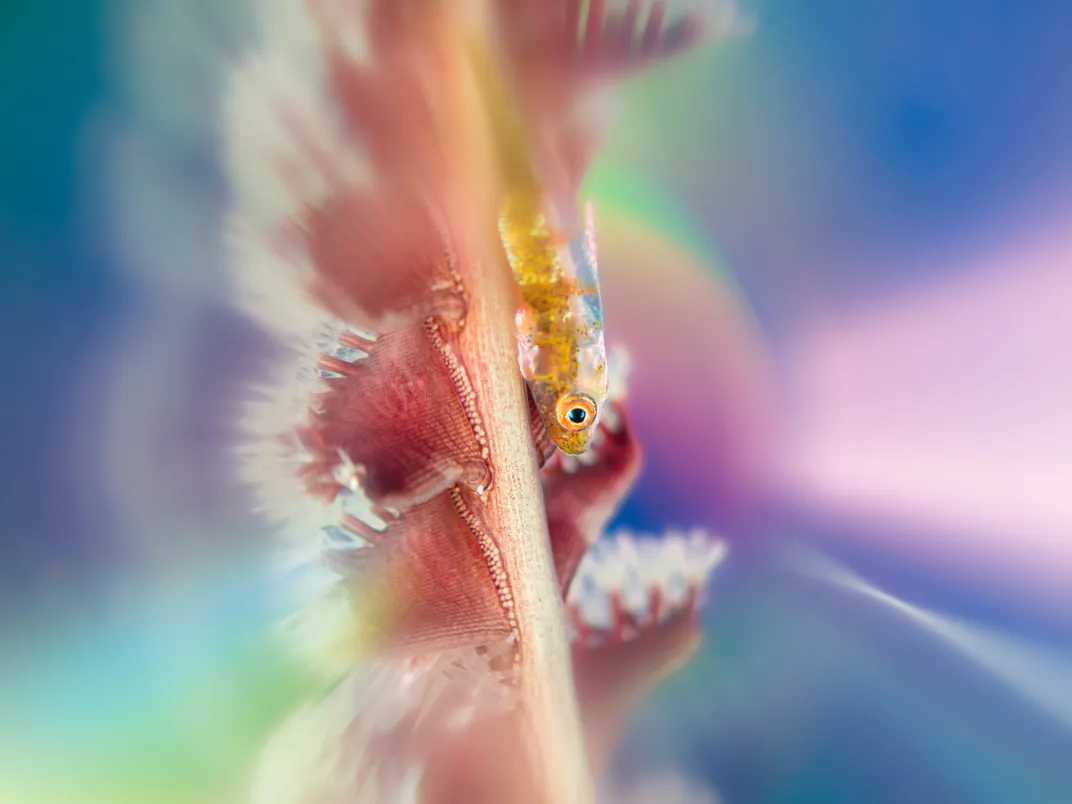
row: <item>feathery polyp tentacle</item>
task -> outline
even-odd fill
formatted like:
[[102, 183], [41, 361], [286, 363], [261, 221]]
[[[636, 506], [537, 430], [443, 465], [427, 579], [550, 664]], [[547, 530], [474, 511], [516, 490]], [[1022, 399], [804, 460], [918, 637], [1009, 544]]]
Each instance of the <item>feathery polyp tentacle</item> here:
[[493, 668], [494, 651], [480, 651], [469, 647], [374, 660], [357, 664], [331, 692], [295, 713], [273, 737], [259, 759], [252, 799], [258, 804], [434, 804], [421, 791], [426, 763], [472, 724], [513, 708], [516, 700], [507, 675]]
[[[457, 177], [444, 137], [454, 112], [450, 104], [428, 102], [440, 91], [449, 35], [435, 20], [445, 16], [426, 3], [420, 14], [380, 0], [349, 5], [299, 0], [260, 0], [262, 47], [233, 72], [224, 105], [226, 160], [234, 204], [227, 230], [239, 292], [248, 311], [271, 330], [300, 336], [322, 308], [357, 325], [379, 332], [436, 315], [456, 321], [464, 317], [465, 299], [454, 266], [464, 245], [449, 240], [449, 183]], [[375, 46], [355, 57], [353, 44], [368, 30]]]
[[436, 315], [456, 323], [464, 317], [467, 297], [457, 272], [458, 254], [447, 233], [434, 218], [434, 213], [422, 202], [388, 186], [373, 194], [361, 188], [341, 193], [305, 215], [302, 225], [304, 244], [317, 275], [309, 287], [323, 307], [377, 332], [386, 332]]
[[[713, 3], [719, 13], [712, 19], [696, 8], [669, 15], [666, 0], [630, 0], [623, 2], [568, 0], [533, 2], [526, 0], [495, 0], [496, 20], [503, 45], [505, 71], [523, 100], [520, 110], [543, 178], [555, 189], [552, 194], [560, 204], [563, 197], [576, 193], [596, 146], [604, 122], [594, 102], [602, 88], [652, 65], [687, 52], [704, 40], [705, 30], [716, 36], [732, 32], [736, 14], [735, 0]], [[608, 12], [608, 5], [620, 10]]]
[[[404, 511], [396, 521], [390, 522], [373, 549], [371, 559], [360, 558], [353, 572], [341, 572], [351, 590], [359, 617], [366, 601], [390, 624], [384, 629], [385, 649], [435, 650], [486, 644], [507, 639], [516, 631], [514, 608], [500, 577], [490, 570], [500, 563], [495, 546], [474, 517], [470, 519], [460, 491], [454, 490]], [[342, 556], [340, 570], [345, 566], [346, 557]]]
[[592, 644], [620, 641], [632, 633], [652, 627], [682, 611], [695, 611], [700, 603], [703, 590], [710, 575], [726, 556], [726, 543], [698, 528], [685, 533], [670, 531], [661, 537], [637, 535], [622, 531], [597, 541], [583, 559], [568, 594], [569, 604], [582, 622]]
[[631, 708], [658, 683], [683, 665], [699, 646], [701, 636], [697, 604], [710, 575], [726, 554], [725, 543], [697, 529], [686, 534], [670, 532], [661, 537], [639, 536], [623, 533], [599, 541], [585, 558], [569, 595], [574, 634], [574, 668], [593, 773], [599, 773]]
[[488, 484], [490, 480], [486, 439], [472, 399], [460, 397], [456, 388], [469, 385], [467, 371], [450, 353], [451, 361], [445, 362], [441, 347], [425, 325], [415, 325], [382, 337], [369, 347], [369, 356], [353, 365], [348, 377], [335, 381], [334, 391], [323, 398], [318, 416], [310, 425], [328, 456], [342, 449], [354, 463], [366, 467], [362, 487], [370, 497], [384, 505], [401, 508], [428, 500], [459, 482], [469, 482], [475, 487]]

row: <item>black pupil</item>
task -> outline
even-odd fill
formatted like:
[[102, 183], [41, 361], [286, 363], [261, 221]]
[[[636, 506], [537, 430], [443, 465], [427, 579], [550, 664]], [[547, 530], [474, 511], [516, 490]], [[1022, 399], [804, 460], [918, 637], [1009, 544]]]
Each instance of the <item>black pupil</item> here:
[[568, 414], [569, 421], [575, 424], [582, 424], [586, 419], [587, 413], [583, 408], [575, 407], [570, 410]]

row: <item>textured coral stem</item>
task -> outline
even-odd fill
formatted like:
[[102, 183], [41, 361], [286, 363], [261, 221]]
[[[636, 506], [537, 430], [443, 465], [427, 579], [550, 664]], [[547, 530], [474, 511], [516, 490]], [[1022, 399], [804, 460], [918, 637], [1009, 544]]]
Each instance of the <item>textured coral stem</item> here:
[[[518, 638], [520, 725], [532, 786], [514, 791], [517, 804], [592, 804], [594, 797], [574, 685], [562, 597], [556, 577], [532, 438], [528, 395], [517, 367], [514, 322], [516, 290], [492, 218], [485, 229], [471, 233], [474, 241], [470, 259], [462, 260], [457, 269], [471, 296], [466, 323], [457, 340], [457, 355], [468, 369], [481, 414], [496, 482], [485, 496], [482, 513], [486, 529], [496, 539], [504, 575], [512, 593]], [[480, 109], [480, 95], [474, 71], [461, 88], [460, 108]], [[468, 138], [469, 145], [484, 155], [492, 153], [491, 144], [478, 135]]]
[[494, 488], [488, 494], [484, 511], [489, 531], [497, 536], [504, 569], [512, 589], [520, 641], [520, 688], [526, 740], [539, 791], [533, 800], [557, 804], [585, 804], [593, 800], [572, 679], [570, 656], [564, 624], [562, 599], [554, 569], [530, 429], [527, 397], [516, 364], [512, 325], [513, 298], [506, 266], [489, 242], [486, 258], [467, 265], [467, 285], [474, 290], [466, 330], [461, 342], [481, 406], [496, 479]]

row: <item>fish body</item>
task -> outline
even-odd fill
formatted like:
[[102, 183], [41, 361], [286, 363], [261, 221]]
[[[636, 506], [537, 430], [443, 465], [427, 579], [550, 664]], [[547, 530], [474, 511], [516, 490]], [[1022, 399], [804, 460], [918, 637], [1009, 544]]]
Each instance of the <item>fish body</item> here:
[[559, 448], [569, 455], [583, 453], [608, 395], [603, 311], [599, 285], [595, 232], [591, 204], [587, 206], [584, 226], [565, 227], [556, 221], [555, 211], [535, 186], [508, 194], [499, 221], [501, 238], [518, 287], [520, 301], [516, 319], [519, 366], [548, 433]]
[[590, 205], [582, 223], [577, 195], [603, 126], [591, 101], [608, 86], [651, 65], [689, 51], [706, 38], [705, 30], [724, 34], [737, 26], [736, 2], [718, 3], [714, 28], [693, 10], [672, 16], [666, 0], [630, 0], [611, 12], [606, 2], [498, 0], [493, 5], [499, 54], [480, 53], [477, 66], [501, 160], [506, 199], [500, 219], [501, 237], [521, 295], [516, 324], [520, 366], [547, 431], [559, 448], [572, 455], [584, 452], [607, 396], [606, 356], [594, 232]]
[[499, 219], [500, 237], [518, 289], [516, 324], [519, 365], [546, 430], [556, 445], [566, 454], [584, 453], [608, 394], [602, 299], [600, 293], [593, 215], [590, 204], [582, 216], [574, 187], [548, 180], [560, 166], [533, 158], [534, 134], [508, 92], [492, 54], [477, 50], [475, 60], [501, 166], [503, 198]]

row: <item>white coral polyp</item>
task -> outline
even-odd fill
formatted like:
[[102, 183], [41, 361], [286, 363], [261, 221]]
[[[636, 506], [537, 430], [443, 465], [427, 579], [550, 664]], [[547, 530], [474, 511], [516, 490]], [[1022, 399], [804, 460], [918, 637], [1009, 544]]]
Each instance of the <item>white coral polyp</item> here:
[[[379, 659], [357, 666], [324, 698], [299, 710], [278, 730], [261, 754], [255, 778], [253, 799], [256, 804], [354, 804], [399, 804], [414, 802], [429, 751], [478, 718], [489, 717], [514, 707], [514, 688], [508, 684], [510, 672], [491, 669], [492, 659], [511, 647], [508, 641], [484, 651], [471, 647], [395, 659]], [[385, 744], [393, 745], [390, 752], [381, 749]], [[407, 747], [401, 752], [394, 749], [401, 744]], [[434, 716], [422, 717], [434, 709]]]
[[579, 615], [583, 625], [591, 632], [606, 632], [615, 625], [614, 599], [618, 600], [622, 608], [642, 624], [652, 616], [652, 603], [659, 598], [659, 619], [668, 617], [699, 597], [711, 574], [726, 555], [726, 543], [698, 528], [685, 533], [671, 531], [661, 537], [620, 531], [598, 541], [582, 561], [570, 591], [569, 604]]
[[395, 697], [382, 695], [385, 684], [389, 687], [390, 673], [381, 665], [357, 670], [323, 699], [300, 709], [279, 729], [261, 752], [252, 787], [252, 801], [256, 804], [303, 804], [316, 801], [325, 804], [416, 804], [422, 766], [415, 759], [396, 758], [391, 767], [380, 767], [375, 752], [376, 741], [398, 721], [398, 712], [386, 709], [382, 703]]
[[238, 307], [285, 343], [309, 343], [326, 313], [305, 294], [313, 270], [301, 239], [293, 236], [304, 210], [318, 208], [333, 196], [368, 184], [371, 171], [365, 150], [348, 129], [329, 79], [325, 31], [338, 38], [347, 51], [358, 49], [365, 32], [364, 3], [304, 0], [261, 0], [258, 4], [259, 40], [254, 50], [231, 71], [223, 101], [222, 124], [223, 159], [231, 203], [224, 227], [231, 277]]
[[[235, 201], [253, 223], [272, 230], [305, 205], [315, 206], [323, 202], [333, 186], [362, 182], [369, 174], [365, 154], [348, 131], [329, 83], [329, 71], [320, 29], [309, 11], [314, 5], [327, 10], [334, 4], [287, 0], [273, 0], [259, 4], [260, 48], [245, 59], [232, 73], [223, 113], [228, 174]], [[319, 24], [336, 34], [340, 30], [329, 16]], [[354, 14], [348, 25], [363, 26], [362, 15]]]
[[721, 804], [722, 799], [712, 791], [676, 773], [666, 771], [651, 776], [631, 781], [622, 785], [600, 797], [601, 804]]
[[712, 540], [704, 530], [694, 529], [685, 535], [685, 558], [683, 569], [686, 579], [698, 586], [702, 584], [710, 574], [723, 560], [727, 553], [727, 544], [721, 540]]

